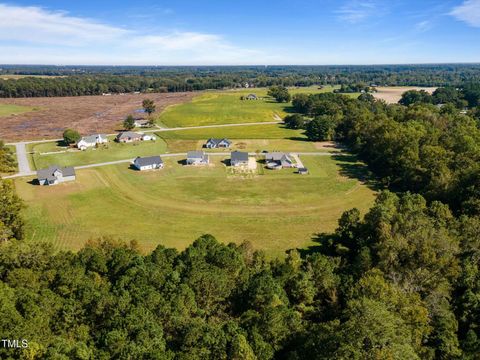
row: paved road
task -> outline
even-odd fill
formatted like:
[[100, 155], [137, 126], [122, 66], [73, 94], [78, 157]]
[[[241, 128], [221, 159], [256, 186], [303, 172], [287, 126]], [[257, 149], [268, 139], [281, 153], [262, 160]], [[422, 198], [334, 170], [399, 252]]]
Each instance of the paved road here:
[[16, 143], [15, 145], [16, 149], [16, 153], [19, 172], [17, 173], [20, 175], [30, 175], [32, 172], [31, 168], [30, 170], [30, 165], [28, 160], [26, 148], [26, 143]]

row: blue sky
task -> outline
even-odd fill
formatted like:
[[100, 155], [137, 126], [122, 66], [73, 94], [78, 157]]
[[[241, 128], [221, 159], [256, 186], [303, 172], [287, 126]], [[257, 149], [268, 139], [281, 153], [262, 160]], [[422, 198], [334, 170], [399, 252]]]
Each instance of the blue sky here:
[[371, 64], [480, 62], [480, 0], [310, 0], [232, 1], [228, 0], [108, 1], [4, 1], [0, 0], [0, 64], [90, 64], [139, 65], [288, 64]]

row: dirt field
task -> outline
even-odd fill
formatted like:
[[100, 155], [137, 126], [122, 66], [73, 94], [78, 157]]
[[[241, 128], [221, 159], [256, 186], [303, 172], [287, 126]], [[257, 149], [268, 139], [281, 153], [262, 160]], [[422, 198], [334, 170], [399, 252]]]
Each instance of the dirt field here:
[[435, 87], [377, 87], [377, 92], [372, 94], [375, 98], [384, 100], [388, 103], [396, 103], [400, 100], [403, 93], [409, 90], [424, 90], [432, 94], [436, 89]]
[[[196, 93], [156, 93], [154, 94], [134, 94], [102, 96], [57, 97], [37, 98], [0, 99], [0, 104], [8, 104], [37, 107], [41, 110], [14, 115], [0, 117], [0, 138], [8, 141], [19, 140], [28, 140], [58, 138], [62, 135], [63, 130], [67, 128], [77, 129], [82, 134], [87, 134], [101, 132], [111, 133], [119, 129], [119, 125], [127, 115], [134, 114], [135, 110], [140, 109], [143, 98], [149, 98], [155, 101], [158, 113], [169, 105], [189, 101]], [[143, 114], [137, 113], [137, 117]]]

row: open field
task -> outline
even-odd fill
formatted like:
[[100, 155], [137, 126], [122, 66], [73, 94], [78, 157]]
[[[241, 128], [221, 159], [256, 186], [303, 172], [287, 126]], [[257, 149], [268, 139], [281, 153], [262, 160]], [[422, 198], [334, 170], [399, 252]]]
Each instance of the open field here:
[[117, 130], [125, 117], [141, 107], [142, 99], [149, 98], [155, 101], [158, 112], [162, 111], [166, 106], [183, 102], [190, 100], [196, 93], [156, 93], [154, 94], [134, 94], [103, 96], [54, 97], [42, 98], [30, 98], [0, 99], [0, 108], [4, 105], [13, 105], [38, 109], [33, 112], [27, 112], [17, 115], [8, 115], [1, 118], [0, 138], [10, 141], [19, 140], [48, 139], [61, 137], [63, 131], [67, 128], [75, 128], [82, 134], [86, 134], [102, 132], [110, 133]]
[[377, 87], [377, 92], [372, 94], [375, 98], [384, 100], [388, 103], [396, 103], [400, 100], [403, 93], [410, 90], [424, 90], [432, 94], [436, 89], [435, 87]]
[[265, 170], [260, 163], [258, 167], [258, 175], [252, 178], [245, 178], [229, 175], [219, 156], [215, 157], [211, 167], [186, 167], [178, 164], [179, 159], [165, 159], [166, 169], [142, 173], [129, 169], [127, 164], [77, 171], [77, 181], [52, 187], [35, 186], [28, 182], [32, 179], [20, 178], [15, 180], [18, 193], [26, 202], [27, 240], [43, 240], [52, 241], [60, 248], [77, 250], [89, 239], [104, 235], [109, 235], [127, 240], [136, 239], [144, 251], [151, 250], [159, 244], [183, 249], [201, 234], [211, 233], [224, 243], [250, 240], [256, 248], [267, 250], [270, 256], [280, 256], [286, 248], [311, 246], [314, 233], [334, 230], [339, 215], [346, 209], [357, 207], [364, 211], [372, 204], [374, 192], [355, 178], [364, 175], [365, 168], [352, 157], [305, 156], [301, 159], [310, 170], [310, 175], [300, 176], [291, 169], [278, 171]]
[[0, 79], [6, 80], [10, 80], [11, 79], [15, 80], [28, 77], [43, 78], [50, 78], [65, 77], [63, 76], [45, 75], [27, 75], [9, 74], [0, 74]]
[[[30, 106], [23, 106], [7, 104], [0, 104], [0, 117], [12, 116], [16, 116], [25, 113], [34, 111], [39, 110], [39, 108]], [[2, 123], [3, 121], [5, 119], [2, 119]]]
[[[226, 91], [210, 91], [194, 98], [190, 102], [168, 107], [158, 118], [158, 122], [169, 127], [178, 127], [199, 126], [217, 124], [263, 122], [262, 121], [268, 122], [276, 119], [273, 116], [277, 115], [283, 118], [291, 105], [283, 103], [278, 103], [267, 96], [268, 88], [254, 88], [252, 89], [246, 89]], [[329, 92], [333, 91], [334, 87], [328, 87], [320, 88], [316, 87], [294, 88], [289, 89], [291, 94], [302, 93], [312, 93]], [[254, 93], [260, 98], [257, 100], [240, 100], [240, 97], [250, 93]]]

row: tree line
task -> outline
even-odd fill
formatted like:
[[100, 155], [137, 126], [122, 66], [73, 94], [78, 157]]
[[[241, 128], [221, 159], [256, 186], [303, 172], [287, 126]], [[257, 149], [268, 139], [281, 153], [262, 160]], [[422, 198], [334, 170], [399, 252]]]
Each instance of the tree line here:
[[[28, 76], [18, 79], [0, 79], [0, 97], [78, 96], [83, 95], [100, 95], [104, 93], [159, 92], [172, 92], [245, 87], [245, 85], [256, 87], [285, 86], [341, 85], [344, 93], [360, 89], [368, 89], [370, 85], [391, 86], [462, 86], [469, 81], [480, 82], [480, 65], [455, 64], [457, 65], [387, 65], [365, 66], [245, 66], [169, 67], [144, 67], [126, 66], [116, 67], [94, 66], [89, 67], [59, 66], [2, 66], [0, 74], [13, 74]], [[52, 77], [28, 77], [29, 75], [49, 75]]]

